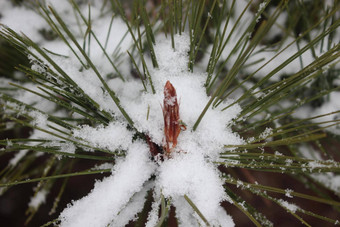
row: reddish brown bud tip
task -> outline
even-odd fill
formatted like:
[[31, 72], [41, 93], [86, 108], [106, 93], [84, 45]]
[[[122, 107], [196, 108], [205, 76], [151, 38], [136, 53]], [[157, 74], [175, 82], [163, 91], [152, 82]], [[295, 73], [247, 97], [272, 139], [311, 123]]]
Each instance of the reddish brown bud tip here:
[[[177, 96], [176, 91], [172, 84], [168, 81], [167, 81], [164, 88], [164, 105], [176, 105], [177, 103]], [[165, 103], [166, 102], [168, 103]]]
[[179, 104], [178, 106], [176, 91], [172, 84], [168, 81], [167, 81], [164, 88], [164, 102], [163, 108], [164, 126], [164, 130], [166, 143], [166, 147], [165, 148], [167, 152], [167, 154], [169, 154], [171, 149], [175, 147], [177, 144], [177, 138], [181, 130], [181, 127], [179, 113]]

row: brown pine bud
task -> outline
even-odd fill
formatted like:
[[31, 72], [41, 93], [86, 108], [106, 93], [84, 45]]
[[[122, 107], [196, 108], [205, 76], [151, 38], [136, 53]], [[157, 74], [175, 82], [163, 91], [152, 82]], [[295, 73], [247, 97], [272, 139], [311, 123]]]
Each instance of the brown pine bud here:
[[163, 107], [164, 127], [165, 141], [166, 143], [165, 148], [167, 155], [169, 155], [171, 151], [177, 144], [177, 138], [180, 134], [181, 128], [186, 127], [182, 124], [181, 123], [179, 113], [179, 106], [178, 104], [176, 91], [172, 84], [168, 81], [167, 81], [164, 88], [164, 98]]

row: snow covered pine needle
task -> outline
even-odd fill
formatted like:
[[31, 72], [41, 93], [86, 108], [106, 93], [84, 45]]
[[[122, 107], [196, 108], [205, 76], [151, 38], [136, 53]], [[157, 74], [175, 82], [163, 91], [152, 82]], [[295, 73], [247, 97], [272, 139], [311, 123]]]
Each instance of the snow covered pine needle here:
[[[123, 129], [127, 125], [118, 122], [92, 128], [87, 126], [74, 130], [74, 134], [96, 146], [103, 147], [121, 147], [127, 150], [126, 157], [117, 158], [117, 163], [113, 168], [111, 176], [106, 178], [101, 182], [96, 182], [94, 189], [85, 197], [68, 206], [60, 215], [61, 226], [124, 226], [142, 210], [147, 190], [153, 189], [153, 203], [146, 226], [156, 226], [159, 221], [160, 204], [166, 204], [166, 210], [172, 205], [176, 210], [176, 217], [181, 226], [193, 226], [209, 224], [215, 226], [233, 226], [232, 219], [219, 204], [223, 201], [231, 201], [223, 188], [223, 181], [215, 163], [219, 158], [219, 153], [223, 151], [224, 144], [231, 144], [244, 143], [242, 139], [219, 121], [229, 122], [240, 112], [240, 108], [237, 104], [226, 113], [219, 108], [209, 109], [197, 130], [181, 130], [186, 128], [182, 120], [191, 128], [195, 122], [199, 113], [209, 99], [203, 86], [206, 75], [201, 73], [192, 73], [187, 70], [189, 41], [189, 37], [185, 34], [175, 36], [176, 51], [171, 46], [171, 40], [159, 36], [155, 50], [159, 64], [159, 68], [154, 68], [150, 73], [155, 78], [154, 83], [156, 93], [141, 92], [137, 89], [130, 90], [132, 86], [137, 87], [142, 86], [134, 81], [122, 82], [118, 79], [114, 79], [111, 83], [120, 96], [121, 104], [131, 116], [137, 130], [145, 134], [146, 142], [133, 139], [133, 132]], [[126, 134], [124, 138], [116, 131], [117, 127]], [[150, 109], [147, 118], [142, 110]], [[136, 204], [132, 202], [135, 197], [141, 198]], [[177, 91], [180, 95], [181, 106], [177, 99]], [[101, 140], [93, 140], [98, 137], [99, 132]], [[159, 107], [162, 100], [164, 105]], [[116, 114], [120, 113], [115, 109]]]
[[[39, 1], [0, 1], [0, 55], [6, 64], [17, 57], [3, 53], [3, 39], [25, 54], [26, 63], [18, 67], [21, 71], [8, 78], [0, 78], [0, 110], [1, 114], [0, 134], [8, 130], [19, 132], [22, 126], [31, 130], [29, 135], [0, 140], [0, 158], [14, 156], [0, 173], [0, 195], [12, 186], [25, 183], [39, 182], [29, 205], [30, 220], [38, 210], [59, 187], [55, 182], [64, 181], [51, 211], [55, 216], [45, 226], [57, 225], [61, 227], [122, 227], [132, 223], [149, 227], [169, 226], [174, 219], [179, 227], [214, 226], [231, 227], [235, 225], [231, 215], [232, 209], [239, 209], [257, 226], [270, 226], [274, 225], [247, 199], [260, 197], [279, 206], [306, 225], [311, 226], [303, 219], [306, 215], [335, 224], [339, 221], [304, 210], [303, 204], [294, 205], [290, 200], [298, 197], [327, 204], [339, 211], [340, 202], [334, 198], [340, 195], [339, 171], [340, 165], [324, 147], [324, 129], [339, 136], [339, 102], [326, 102], [322, 96], [329, 95], [331, 101], [340, 96], [339, 63], [339, 6], [333, 1], [261, 1], [246, 0], [238, 1], [133, 1], [131, 9], [123, 7], [120, 0], [105, 1], [85, 0], [43, 0]], [[66, 208], [57, 206], [70, 177], [92, 174], [96, 176], [104, 172], [109, 173], [106, 177], [99, 176], [88, 194], [77, 200], [68, 200], [61, 204], [69, 203]], [[293, 177], [318, 192], [318, 197], [296, 191], [291, 185], [279, 188], [267, 186], [268, 178], [279, 174]], [[313, 100], [322, 100], [327, 104], [317, 108], [305, 106]], [[93, 162], [84, 170], [81, 165], [82, 158]], [[35, 12], [24, 6], [38, 2]], [[319, 150], [326, 151], [323, 156], [317, 156]], [[269, 202], [266, 209], [273, 213]]]

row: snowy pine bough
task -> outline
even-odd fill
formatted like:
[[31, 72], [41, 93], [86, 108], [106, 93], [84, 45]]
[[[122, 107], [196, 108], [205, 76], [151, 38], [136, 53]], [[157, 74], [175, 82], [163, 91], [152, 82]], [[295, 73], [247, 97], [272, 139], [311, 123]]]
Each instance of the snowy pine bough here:
[[[152, 1], [133, 1], [130, 5], [119, 0], [103, 1], [45, 0], [33, 3], [29, 2], [1, 1], [0, 6], [1, 19], [0, 24], [1, 48], [14, 56], [26, 56], [27, 60], [16, 66], [16, 70], [0, 77], [1, 131], [1, 158], [9, 161], [0, 172], [0, 193], [4, 196], [13, 187], [35, 182], [34, 191], [28, 206], [27, 224], [46, 201], [52, 189], [60, 191], [50, 207], [51, 221], [43, 226], [124, 226], [135, 223], [145, 226], [233, 226], [239, 222], [232, 209], [240, 210], [255, 226], [271, 226], [280, 224], [275, 217], [269, 217], [249, 200], [249, 195], [261, 198], [265, 205], [286, 213], [306, 226], [313, 225], [313, 220], [337, 225], [340, 209], [339, 150], [340, 85], [339, 44], [340, 5], [338, 1], [254, 1], [216, 0], [188, 1], [184, 0]], [[81, 175], [99, 176], [92, 189], [84, 198], [72, 201], [65, 207], [59, 207], [68, 179]], [[268, 182], [279, 176], [290, 177], [300, 182], [304, 189], [295, 190], [294, 185], [272, 186]], [[329, 217], [312, 210], [301, 201], [309, 201], [326, 204], [333, 213]], [[73, 169], [81, 159], [91, 160], [92, 168], [84, 170]], [[6, 139], [6, 133], [18, 130], [29, 130], [29, 135], [18, 134]], [[3, 49], [9, 42], [13, 49]]]

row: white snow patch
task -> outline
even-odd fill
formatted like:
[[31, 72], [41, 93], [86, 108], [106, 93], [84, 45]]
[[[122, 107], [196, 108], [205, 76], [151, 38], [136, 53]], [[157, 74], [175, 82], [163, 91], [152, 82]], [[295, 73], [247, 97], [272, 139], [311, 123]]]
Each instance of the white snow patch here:
[[145, 201], [146, 201], [146, 197], [148, 190], [150, 190], [153, 185], [152, 183], [148, 183], [142, 190], [135, 194], [127, 205], [119, 214], [115, 219], [114, 221], [110, 223], [109, 227], [122, 227], [126, 226], [129, 222], [130, 220], [134, 220], [138, 217], [137, 214], [143, 209]]
[[281, 199], [279, 199], [278, 202], [285, 208], [289, 210], [294, 213], [300, 208], [296, 205], [288, 202]]
[[33, 118], [32, 123], [32, 125], [42, 128], [46, 127], [47, 123], [47, 118], [49, 117], [45, 114], [38, 111], [30, 111], [29, 110], [28, 115]]
[[[24, 90], [19, 90], [19, 92], [13, 97], [16, 99], [26, 104], [31, 105], [35, 108], [46, 113], [53, 113], [55, 112], [56, 104], [50, 101], [31, 92]], [[25, 82], [24, 87], [35, 92], [40, 93], [41, 93], [41, 89], [38, 89], [37, 85], [32, 83], [26, 83]], [[24, 106], [21, 107], [24, 108]]]
[[78, 129], [73, 130], [74, 137], [79, 138], [85, 141], [91, 145], [97, 147], [114, 151], [120, 149], [126, 150], [130, 146], [132, 142], [133, 133], [127, 129], [126, 124], [118, 122], [112, 122], [107, 126], [100, 125], [94, 128], [87, 125], [82, 126]]
[[13, 167], [15, 167], [19, 162], [28, 152], [28, 150], [21, 150], [9, 161], [9, 165]]
[[269, 127], [265, 127], [267, 128], [260, 134], [259, 138], [264, 139], [268, 137], [272, 134], [273, 130], [273, 129]]
[[147, 224], [146, 222], [145, 227], [152, 227], [156, 226], [159, 219], [159, 210], [161, 202], [161, 197], [158, 189], [160, 188], [156, 187], [156, 189], [153, 194], [154, 201], [151, 206], [151, 212], [150, 210], [147, 220]]
[[48, 193], [49, 192], [43, 189], [39, 191], [31, 198], [31, 199], [29, 203], [29, 207], [31, 207], [35, 209], [36, 209], [42, 204], [46, 202], [46, 197]]
[[286, 189], [285, 192], [285, 196], [290, 197], [288, 198], [292, 198], [294, 197], [290, 194], [294, 191], [291, 189]]
[[49, 27], [46, 21], [35, 11], [22, 6], [13, 7], [9, 1], [3, 1], [0, 8], [1, 18], [1, 23], [9, 27], [18, 33], [23, 33], [31, 39], [36, 42], [42, 42], [43, 38], [39, 31], [43, 29], [48, 29]]
[[74, 143], [67, 141], [68, 142], [63, 142], [56, 140], [54, 141], [52, 141], [46, 144], [44, 144], [44, 146], [49, 147], [59, 147], [59, 151], [67, 153], [74, 154], [76, 149], [76, 147]]
[[91, 169], [96, 170], [100, 170], [109, 169], [113, 169], [114, 165], [113, 163], [102, 163], [104, 164], [96, 165]]
[[223, 183], [215, 166], [207, 162], [201, 154], [198, 151], [197, 154], [188, 153], [188, 154], [183, 153], [175, 155], [170, 159], [165, 161], [159, 168], [159, 174], [158, 183], [165, 197], [174, 198], [186, 195], [190, 198], [207, 219], [213, 226], [222, 225], [219, 221], [219, 215], [222, 215], [219, 211], [221, 202], [228, 199], [223, 188]]
[[[296, 117], [304, 119], [305, 118], [315, 117], [317, 116], [326, 114], [338, 111], [340, 110], [340, 101], [339, 103], [340, 96], [340, 92], [336, 91], [334, 91], [329, 94], [327, 98], [327, 101], [317, 108], [313, 108], [308, 106], [303, 106], [296, 111], [292, 114]], [[311, 120], [312, 122], [317, 123], [321, 122], [337, 120], [340, 119], [340, 112], [336, 113], [317, 118]], [[326, 129], [326, 130], [337, 135], [340, 135], [340, 126], [339, 122], [331, 122], [326, 124], [322, 124], [322, 127], [329, 125], [331, 125], [336, 123], [338, 124], [327, 128]]]
[[[325, 173], [315, 173], [309, 174], [312, 178], [337, 194], [337, 196], [340, 196], [340, 176], [332, 172], [327, 172]], [[300, 146], [299, 149], [300, 154], [304, 157], [308, 159], [313, 159], [317, 161], [323, 160], [323, 159], [318, 151], [316, 151], [313, 147], [309, 146]]]
[[112, 175], [95, 184], [94, 189], [86, 196], [81, 199], [70, 204], [60, 215], [61, 227], [71, 226], [74, 227], [90, 227], [95, 226], [100, 227], [104, 227], [111, 223], [118, 215], [130, 200], [131, 197], [136, 193], [142, 190], [143, 185], [149, 178], [155, 169], [155, 164], [149, 159], [149, 149], [146, 144], [140, 141], [135, 141], [130, 147], [124, 160], [119, 160], [115, 166]]

